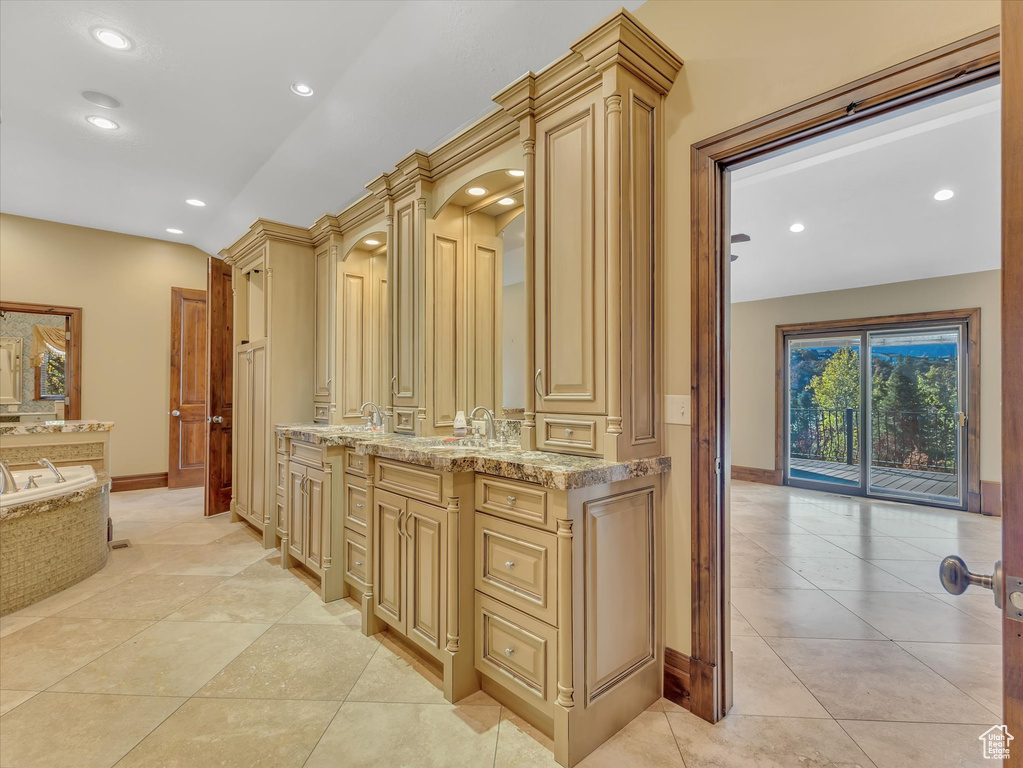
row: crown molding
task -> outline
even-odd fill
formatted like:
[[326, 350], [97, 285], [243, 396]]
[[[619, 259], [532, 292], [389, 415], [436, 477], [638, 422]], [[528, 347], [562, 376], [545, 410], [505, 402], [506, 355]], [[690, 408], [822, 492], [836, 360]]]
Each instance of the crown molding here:
[[679, 58], [627, 11], [622, 9], [571, 46], [571, 50], [577, 53], [597, 72], [602, 72], [616, 65], [623, 67], [642, 79], [662, 94], [667, 94], [683, 65], [683, 61]]

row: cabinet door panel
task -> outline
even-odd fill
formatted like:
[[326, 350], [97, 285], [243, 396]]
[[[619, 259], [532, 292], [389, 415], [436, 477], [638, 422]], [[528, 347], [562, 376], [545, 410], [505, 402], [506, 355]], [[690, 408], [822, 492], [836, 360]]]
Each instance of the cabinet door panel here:
[[250, 517], [261, 528], [269, 517], [267, 510], [268, 465], [270, 459], [266, 417], [267, 356], [265, 342], [261, 342], [252, 346], [251, 379], [251, 504]]
[[605, 297], [604, 218], [602, 208], [595, 203], [603, 192], [603, 109], [598, 93], [588, 94], [537, 123], [538, 143], [537, 292], [536, 349], [542, 392], [540, 411], [568, 413], [605, 413]]
[[377, 616], [403, 633], [405, 632], [405, 536], [402, 527], [406, 510], [406, 499], [379, 489], [374, 495], [375, 551], [373, 561], [375, 589], [374, 594], [374, 611]]
[[409, 200], [404, 204], [399, 205], [395, 213], [394, 233], [395, 241], [391, 251], [394, 255], [392, 292], [394, 297], [391, 303], [393, 320], [392, 346], [393, 404], [398, 405], [416, 405], [420, 394], [417, 390], [417, 378], [419, 354], [419, 272], [417, 265], [415, 218], [415, 200]]
[[329, 489], [324, 471], [308, 468], [306, 472], [306, 489], [308, 520], [308, 528], [306, 562], [312, 568], [322, 570], [324, 561], [329, 555], [330, 518]]
[[251, 367], [248, 357], [248, 350], [238, 350], [235, 357], [237, 395], [235, 399], [236, 406], [235, 427], [238, 436], [235, 442], [237, 453], [234, 459], [236, 471], [233, 485], [234, 491], [236, 512], [247, 517], [250, 510], [250, 470], [252, 458], [251, 445]]
[[329, 396], [331, 392], [331, 348], [329, 308], [330, 273], [330, 247], [325, 247], [315, 254], [314, 319], [314, 396], [319, 397]]
[[433, 653], [439, 652], [444, 642], [444, 606], [446, 554], [446, 511], [410, 499], [407, 506], [408, 512], [408, 595], [407, 636]]
[[289, 471], [288, 523], [287, 527], [289, 535], [288, 546], [289, 555], [300, 562], [305, 562], [306, 521], [308, 516], [305, 488], [305, 468], [299, 465], [292, 465]]

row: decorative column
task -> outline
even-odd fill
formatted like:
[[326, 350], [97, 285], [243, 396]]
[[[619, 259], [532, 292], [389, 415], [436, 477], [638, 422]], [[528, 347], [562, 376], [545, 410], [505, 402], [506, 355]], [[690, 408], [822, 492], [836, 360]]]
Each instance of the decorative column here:
[[446, 650], [453, 654], [459, 651], [460, 643], [458, 617], [459, 618], [459, 530], [460, 497], [449, 497], [447, 507], [447, 621], [447, 639]]

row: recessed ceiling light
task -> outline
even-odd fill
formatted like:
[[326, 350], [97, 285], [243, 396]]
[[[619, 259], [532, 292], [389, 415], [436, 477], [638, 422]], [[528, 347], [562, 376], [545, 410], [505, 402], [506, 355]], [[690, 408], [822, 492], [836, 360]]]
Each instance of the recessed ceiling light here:
[[523, 177], [525, 172], [522, 170], [513, 169], [507, 171], [508, 175], [514, 177]]
[[516, 204], [517, 201], [511, 197], [505, 197], [498, 201], [499, 204], [505, 206], [510, 206]]
[[307, 97], [312, 96], [314, 92], [310, 86], [302, 83], [296, 83], [291, 86], [291, 90], [296, 94], [300, 96]]
[[487, 194], [488, 190], [484, 188], [480, 187], [469, 187], [466, 191], [469, 195], [476, 196], [482, 196]]
[[106, 130], [113, 130], [119, 128], [119, 125], [115, 122], [105, 117], [97, 116], [89, 116], [85, 118], [89, 123], [96, 127]]
[[933, 195], [934, 199], [939, 201], [943, 201], [951, 199], [954, 195], [954, 191], [949, 189], [941, 189]]
[[804, 231], [805, 227], [802, 223], [794, 223], [789, 227], [790, 231], [794, 233], [798, 233]]
[[190, 205], [197, 207], [205, 207], [206, 203], [200, 200], [196, 199], [187, 199], [185, 202]]
[[83, 91], [81, 94], [83, 98], [94, 105], [108, 109], [115, 109], [122, 106], [121, 102], [117, 99], [101, 92], [95, 91]]
[[105, 28], [96, 28], [93, 32], [94, 37], [103, 44], [111, 48], [118, 50], [128, 50], [131, 46], [131, 41], [124, 35], [116, 31]]
[[183, 234], [183, 231], [179, 229], [175, 228], [168, 228], [167, 227], [166, 232], [178, 235]]
[[374, 239], [368, 239], [364, 240], [365, 245], [375, 246], [379, 245], [381, 241]]

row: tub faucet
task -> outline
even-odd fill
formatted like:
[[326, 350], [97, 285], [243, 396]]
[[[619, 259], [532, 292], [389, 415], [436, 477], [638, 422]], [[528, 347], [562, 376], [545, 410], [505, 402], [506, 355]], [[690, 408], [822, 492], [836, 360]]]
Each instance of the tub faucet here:
[[475, 420], [477, 413], [482, 412], [484, 420], [486, 424], [486, 434], [487, 440], [491, 443], [495, 441], [495, 426], [493, 413], [488, 409], [483, 406], [477, 406], [470, 414], [470, 420]]
[[56, 476], [56, 483], [63, 483], [67, 481], [62, 474], [58, 471], [51, 461], [45, 458], [41, 458], [38, 462], [38, 465], [49, 469]]
[[371, 401], [368, 401], [360, 407], [360, 413], [364, 414], [367, 407], [372, 407], [372, 413], [371, 417], [366, 417], [373, 430], [379, 430], [383, 429], [384, 423], [384, 417], [380, 406]]
[[0, 495], [12, 494], [20, 490], [6, 462], [0, 462]]

